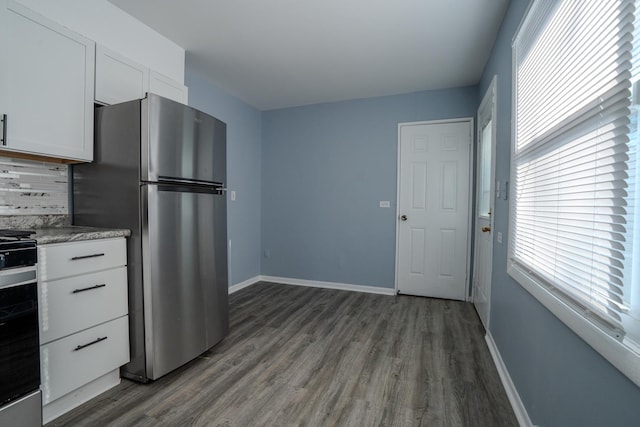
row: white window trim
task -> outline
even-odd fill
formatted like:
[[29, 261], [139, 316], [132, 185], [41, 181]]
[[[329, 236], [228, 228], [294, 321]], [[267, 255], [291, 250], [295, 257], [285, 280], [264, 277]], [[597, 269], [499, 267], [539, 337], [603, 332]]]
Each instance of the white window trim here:
[[[507, 273], [526, 290], [570, 329], [626, 376], [637, 385], [640, 386], [640, 354], [611, 336], [551, 292], [532, 275], [520, 266], [511, 261], [511, 255], [513, 251], [513, 222], [509, 220], [509, 231], [507, 261]], [[515, 154], [516, 138], [514, 120], [516, 116], [516, 89], [517, 70], [514, 50], [512, 48], [512, 72], [511, 81], [512, 87], [510, 163]], [[516, 185], [509, 185], [509, 218], [515, 208], [516, 193]], [[523, 23], [537, 0], [533, 0], [529, 5], [524, 15]], [[510, 183], [516, 182], [515, 169], [510, 167]], [[514, 40], [520, 29], [521, 23], [515, 33]]]

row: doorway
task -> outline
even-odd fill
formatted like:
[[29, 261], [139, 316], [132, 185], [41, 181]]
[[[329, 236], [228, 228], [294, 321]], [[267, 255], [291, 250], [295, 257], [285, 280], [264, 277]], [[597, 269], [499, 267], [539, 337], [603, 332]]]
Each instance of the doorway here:
[[474, 262], [472, 285], [472, 299], [485, 330], [489, 328], [492, 269], [493, 239], [493, 227], [495, 200], [495, 169], [496, 101], [496, 76], [494, 76], [478, 110], [478, 121], [477, 138], [478, 142], [476, 180], [476, 200]]

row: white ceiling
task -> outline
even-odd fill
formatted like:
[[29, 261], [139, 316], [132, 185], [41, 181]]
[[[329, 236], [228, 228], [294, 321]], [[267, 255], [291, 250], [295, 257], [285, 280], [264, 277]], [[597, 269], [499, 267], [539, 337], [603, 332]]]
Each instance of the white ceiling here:
[[479, 80], [509, 0], [180, 0], [108, 0], [184, 48], [191, 66], [210, 81], [249, 104], [261, 110], [477, 84]]

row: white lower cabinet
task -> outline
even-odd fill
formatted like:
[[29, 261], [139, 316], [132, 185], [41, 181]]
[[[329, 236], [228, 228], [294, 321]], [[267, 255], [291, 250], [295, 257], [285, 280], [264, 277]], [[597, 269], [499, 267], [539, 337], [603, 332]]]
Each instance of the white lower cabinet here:
[[38, 246], [38, 284], [40, 335], [41, 375], [43, 398], [43, 418], [46, 423], [119, 383], [119, 368], [130, 360], [128, 314], [126, 260], [126, 243], [124, 238], [103, 239], [44, 245]]
[[121, 366], [129, 361], [128, 323], [128, 317], [125, 316], [72, 335], [41, 346], [41, 360], [43, 375], [42, 380], [43, 404], [47, 404]]

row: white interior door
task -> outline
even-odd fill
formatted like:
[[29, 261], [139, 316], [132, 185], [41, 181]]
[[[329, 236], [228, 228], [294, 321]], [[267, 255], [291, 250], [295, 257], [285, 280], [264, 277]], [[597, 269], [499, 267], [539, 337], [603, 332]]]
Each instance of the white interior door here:
[[465, 300], [468, 294], [467, 277], [469, 239], [469, 158], [472, 123], [468, 121], [401, 124], [399, 131], [399, 179], [397, 265], [397, 289], [399, 293], [450, 299]]
[[491, 214], [494, 210], [495, 150], [495, 76], [478, 110], [478, 157], [476, 181], [476, 206], [474, 263], [473, 286], [473, 303], [486, 330], [489, 326], [492, 270], [493, 236], [493, 222]]

